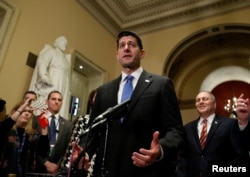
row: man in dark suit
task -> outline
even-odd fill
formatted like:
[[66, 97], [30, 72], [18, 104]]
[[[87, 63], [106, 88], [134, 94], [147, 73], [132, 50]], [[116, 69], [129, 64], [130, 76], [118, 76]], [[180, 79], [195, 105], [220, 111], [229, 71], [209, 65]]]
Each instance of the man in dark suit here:
[[[234, 164], [240, 159], [241, 155], [241, 150], [239, 144], [239, 130], [238, 125], [236, 120], [231, 118], [225, 118], [215, 114], [216, 105], [216, 101], [214, 95], [210, 92], [205, 91], [201, 91], [196, 97], [196, 108], [199, 114], [199, 118], [191, 122], [184, 126], [186, 134], [186, 144], [183, 150], [180, 154], [180, 159], [178, 169], [178, 177], [204, 177], [211, 176], [212, 172], [211, 165], [218, 165], [220, 164], [225, 165]], [[205, 131], [207, 135], [204, 142], [204, 146], [202, 148], [201, 140], [203, 136], [201, 135], [204, 123], [203, 120], [205, 120], [207, 127]], [[222, 174], [227, 174], [225, 173], [219, 173]]]
[[243, 158], [248, 164], [250, 168], [250, 123], [249, 125], [250, 117], [250, 105], [249, 98], [244, 98], [244, 94], [241, 94], [237, 101], [236, 113], [238, 118], [239, 126], [241, 133], [241, 143], [243, 151]]
[[[46, 102], [48, 106], [47, 113], [43, 114], [48, 120], [48, 126], [46, 126], [45, 122], [41, 123], [44, 119], [41, 115], [38, 119], [41, 119], [39, 122], [42, 127], [40, 127], [41, 135], [38, 141], [37, 150], [38, 161], [37, 168], [37, 172], [41, 173], [45, 173], [54, 174], [58, 171], [63, 156], [64, 156], [69, 144], [73, 126], [71, 122], [65, 119], [58, 114], [62, 105], [62, 100], [63, 98], [61, 93], [57, 91], [52, 91], [48, 96]], [[51, 124], [52, 116], [56, 117], [55, 118], [55, 128], [56, 138], [55, 142], [52, 142], [51, 132], [50, 130], [52, 125]]]
[[[114, 80], [99, 87], [96, 96], [91, 115], [90, 123], [99, 115], [109, 108], [114, 106], [121, 102], [122, 90], [127, 75], [133, 76], [133, 92], [127, 107], [126, 115], [114, 116], [109, 116], [107, 122], [92, 130], [88, 136], [88, 142], [89, 146], [85, 146], [86, 140], [82, 140], [81, 145], [87, 152], [90, 157], [96, 152], [96, 157], [94, 167], [94, 176], [119, 177], [156, 177], [169, 176], [175, 173], [177, 152], [184, 140], [182, 120], [174, 87], [172, 82], [169, 78], [149, 73], [140, 66], [141, 60], [144, 58], [145, 52], [142, 45], [142, 42], [138, 35], [130, 31], [122, 31], [117, 38], [117, 48], [116, 57], [122, 67], [122, 74]], [[107, 140], [105, 137], [108, 130]]]

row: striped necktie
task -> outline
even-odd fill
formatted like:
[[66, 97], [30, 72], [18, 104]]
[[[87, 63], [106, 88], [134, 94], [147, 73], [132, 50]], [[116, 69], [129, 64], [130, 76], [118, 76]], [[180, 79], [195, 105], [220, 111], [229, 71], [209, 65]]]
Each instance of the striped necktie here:
[[204, 119], [203, 121], [203, 125], [200, 138], [200, 143], [202, 150], [204, 147], [206, 142], [207, 136], [207, 119]]

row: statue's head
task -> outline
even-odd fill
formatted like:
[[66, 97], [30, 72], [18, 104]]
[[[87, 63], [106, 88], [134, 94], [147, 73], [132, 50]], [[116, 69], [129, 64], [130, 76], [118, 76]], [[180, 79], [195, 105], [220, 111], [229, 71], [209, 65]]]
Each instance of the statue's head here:
[[59, 37], [54, 41], [54, 45], [55, 47], [60, 49], [61, 51], [65, 51], [67, 47], [68, 43], [68, 42], [65, 36], [61, 36]]

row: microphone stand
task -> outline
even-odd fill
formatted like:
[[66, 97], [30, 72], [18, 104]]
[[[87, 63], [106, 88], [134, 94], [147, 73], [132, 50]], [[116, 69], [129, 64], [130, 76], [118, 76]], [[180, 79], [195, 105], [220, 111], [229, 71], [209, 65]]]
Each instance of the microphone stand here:
[[[100, 119], [85, 130], [84, 131], [78, 138], [77, 140], [79, 141], [83, 136], [88, 135], [89, 132], [94, 128], [99, 127], [97, 126], [104, 124], [102, 123], [106, 123], [106, 131], [105, 135], [106, 133], [105, 141], [105, 146], [107, 146], [106, 143], [107, 145], [108, 128], [107, 130], [108, 126], [108, 124], [107, 120], [109, 119], [102, 117], [104, 118]], [[72, 165], [73, 166], [77, 166], [81, 158], [85, 156], [85, 152], [86, 152], [85, 150], [81, 152], [76, 160], [75, 159], [74, 165], [71, 164], [70, 166], [71, 168], [67, 172], [67, 177], [69, 177], [73, 174], [74, 176], [74, 172], [72, 174], [71, 172]], [[104, 174], [104, 165], [105, 159], [103, 159], [102, 166], [102, 173]], [[54, 177], [66, 177], [66, 176], [59, 176], [62, 174], [59, 174]], [[83, 173], [82, 174], [82, 169], [81, 172], [80, 176], [78, 174], [77, 177], [81, 177], [82, 177]], [[105, 148], [105, 154], [106, 152], [106, 147]], [[102, 175], [103, 177], [107, 175], [103, 175]], [[84, 166], [84, 161], [83, 164]]]
[[[109, 130], [109, 120], [108, 122], [109, 117], [115, 113], [113, 112], [117, 112], [126, 106], [132, 100], [127, 100], [113, 107], [109, 108], [103, 113], [94, 119], [91, 126], [82, 133], [79, 137], [80, 138], [84, 135], [90, 132], [90, 130], [91, 130], [104, 123], [105, 123], [106, 128], [105, 131], [104, 147], [103, 154], [101, 168], [101, 173], [100, 177], [106, 177], [108, 173], [108, 172], [105, 167], [106, 160], [107, 146]], [[84, 152], [81, 156], [79, 155], [81, 157], [85, 155], [85, 153]]]
[[101, 177], [106, 177], [107, 173], [108, 173], [105, 167], [105, 159], [106, 161], [105, 157], [106, 159], [107, 144], [108, 139], [109, 127], [108, 121], [106, 121], [106, 125], [104, 126], [106, 126], [105, 135], [104, 146], [103, 155], [101, 167]]

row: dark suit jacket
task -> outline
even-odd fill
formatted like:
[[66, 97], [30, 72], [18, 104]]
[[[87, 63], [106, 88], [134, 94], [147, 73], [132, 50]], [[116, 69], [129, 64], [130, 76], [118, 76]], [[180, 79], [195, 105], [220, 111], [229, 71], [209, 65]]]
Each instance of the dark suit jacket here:
[[[105, 155], [105, 169], [107, 173], [107, 177], [162, 177], [174, 172], [176, 159], [176, 152], [177, 150], [183, 142], [183, 129], [181, 115], [179, 109], [178, 103], [173, 85], [169, 78], [151, 74], [145, 71], [144, 70], [140, 77], [132, 95], [131, 100], [128, 106], [127, 114], [121, 124], [120, 119], [114, 119], [114, 117], [119, 118], [122, 116], [114, 116], [108, 118], [108, 138]], [[98, 88], [96, 97], [91, 116], [91, 120], [108, 109], [116, 105], [118, 99], [117, 95], [121, 78], [120, 77]], [[163, 159], [145, 168], [140, 168], [133, 165], [131, 157], [133, 152], [138, 152], [140, 148], [144, 148], [149, 149], [152, 140], [152, 136], [155, 131], [160, 131], [160, 143], [163, 149], [164, 153]], [[97, 148], [98, 148], [97, 156], [95, 161], [94, 172], [96, 176], [100, 175], [102, 166], [102, 159], [105, 147], [104, 143], [105, 139], [105, 132], [106, 128], [104, 124], [92, 130], [88, 137], [88, 141], [91, 145], [85, 148], [91, 157]], [[82, 146], [84, 146], [84, 139], [82, 142]]]
[[59, 130], [56, 143], [52, 152], [52, 154], [50, 157], [50, 147], [49, 140], [48, 136], [43, 136], [41, 135], [38, 141], [37, 152], [37, 157], [38, 161], [37, 168], [37, 172], [41, 173], [45, 173], [47, 171], [46, 170], [43, 164], [47, 160], [51, 161], [49, 162], [57, 163], [59, 166], [62, 159], [65, 154], [68, 147], [69, 141], [70, 143], [70, 139], [72, 132], [73, 124], [69, 121], [61, 117], [59, 119]]
[[250, 164], [250, 118], [249, 116], [248, 122], [249, 122], [246, 128], [242, 131], [241, 132], [241, 144], [243, 152], [243, 160], [248, 163], [249, 166]]
[[202, 175], [202, 177], [207, 177], [209, 172], [209, 164], [220, 164], [227, 163], [228, 166], [230, 163], [234, 163], [241, 158], [241, 149], [239, 145], [239, 131], [238, 124], [236, 119], [220, 117], [221, 116], [216, 115], [209, 131], [206, 143], [204, 149], [202, 150], [200, 145], [198, 133], [198, 123], [199, 119], [191, 122], [184, 126], [186, 134], [186, 145], [184, 151], [180, 154], [181, 158], [178, 169], [178, 177], [200, 177], [200, 172]]

